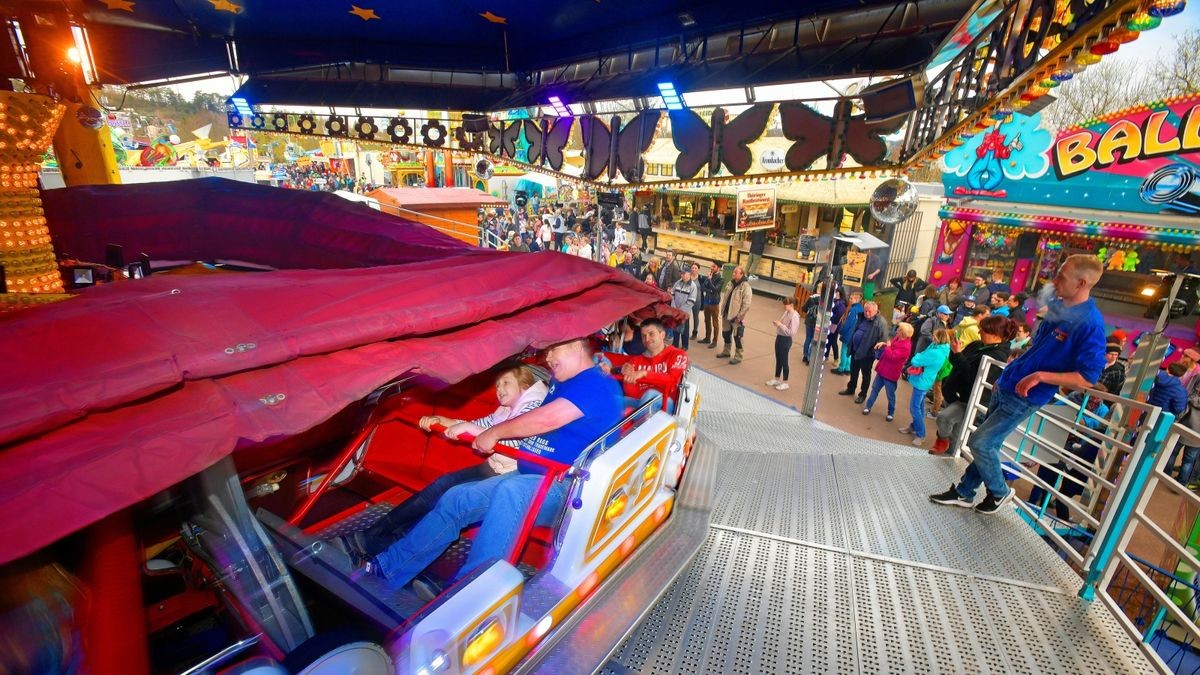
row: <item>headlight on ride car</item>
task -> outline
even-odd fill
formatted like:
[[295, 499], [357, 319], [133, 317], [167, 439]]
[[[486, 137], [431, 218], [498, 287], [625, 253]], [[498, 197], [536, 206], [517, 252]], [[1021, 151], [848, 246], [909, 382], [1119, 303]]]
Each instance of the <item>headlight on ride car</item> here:
[[644, 483], [651, 483], [657, 476], [660, 470], [660, 463], [658, 455], [653, 455], [648, 458], [643, 468], [642, 475]]
[[626, 492], [623, 488], [618, 488], [609, 499], [604, 512], [605, 521], [610, 521], [618, 517], [623, 514], [628, 504], [628, 500]]
[[499, 619], [494, 617], [481, 628], [476, 631], [473, 636], [468, 639], [463, 658], [463, 665], [470, 666], [481, 662], [496, 651], [504, 641], [504, 629]]

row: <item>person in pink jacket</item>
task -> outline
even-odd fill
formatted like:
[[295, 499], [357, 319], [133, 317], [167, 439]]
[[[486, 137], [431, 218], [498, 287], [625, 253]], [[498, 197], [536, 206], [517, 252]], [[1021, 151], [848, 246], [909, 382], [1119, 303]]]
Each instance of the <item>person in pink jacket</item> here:
[[881, 389], [886, 391], [888, 406], [886, 420], [891, 422], [894, 418], [896, 403], [896, 391], [905, 363], [910, 356], [911, 340], [914, 330], [910, 323], [899, 323], [896, 328], [896, 332], [891, 340], [877, 344], [875, 349], [883, 349], [882, 354], [876, 363], [875, 369], [877, 376], [872, 383], [871, 389], [863, 411], [864, 416], [870, 413]]
[[781, 391], [789, 389], [788, 379], [790, 371], [788, 357], [795, 335], [799, 332], [801, 322], [800, 317], [795, 307], [796, 302], [794, 297], [787, 297], [783, 299], [784, 309], [782, 316], [773, 322], [777, 332], [775, 344], [775, 376], [765, 384]]

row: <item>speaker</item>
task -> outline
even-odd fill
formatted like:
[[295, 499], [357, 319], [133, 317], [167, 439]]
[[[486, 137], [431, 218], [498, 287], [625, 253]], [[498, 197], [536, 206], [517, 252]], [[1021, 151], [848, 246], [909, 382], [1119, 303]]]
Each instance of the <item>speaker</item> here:
[[862, 103], [866, 123], [879, 123], [891, 120], [914, 111], [921, 102], [926, 84], [923, 73], [912, 76], [882, 83], [863, 89], [858, 95]]
[[1031, 259], [1036, 257], [1039, 238], [1038, 233], [1024, 233], [1018, 236], [1015, 247], [1015, 257], [1018, 259]]
[[462, 113], [462, 127], [465, 133], [483, 133], [488, 131], [489, 127], [489, 121], [487, 116], [483, 114], [473, 113]]
[[106, 245], [105, 254], [105, 263], [108, 267], [116, 269], [123, 269], [125, 265], [124, 259], [123, 246], [111, 243]]

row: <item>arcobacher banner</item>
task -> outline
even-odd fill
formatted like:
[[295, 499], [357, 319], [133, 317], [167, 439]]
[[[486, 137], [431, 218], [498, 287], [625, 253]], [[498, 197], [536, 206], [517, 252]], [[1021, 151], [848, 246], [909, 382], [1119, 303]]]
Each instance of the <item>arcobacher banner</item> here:
[[763, 229], [774, 228], [776, 221], [776, 196], [774, 187], [740, 188], [737, 193], [736, 205], [737, 209], [735, 227], [736, 231], [741, 232]]
[[945, 155], [943, 180], [947, 197], [968, 198], [1158, 214], [1200, 214], [1200, 95], [1194, 94], [1132, 107], [1060, 131], [1057, 135], [1041, 126], [1040, 115], [1027, 116], [1014, 114], [970, 138]]

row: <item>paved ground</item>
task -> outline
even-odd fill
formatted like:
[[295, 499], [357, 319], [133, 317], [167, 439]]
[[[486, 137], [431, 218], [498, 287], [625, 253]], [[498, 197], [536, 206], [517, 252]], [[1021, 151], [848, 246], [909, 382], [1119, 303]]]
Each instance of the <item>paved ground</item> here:
[[[692, 344], [688, 352], [692, 362], [713, 373], [766, 395], [786, 405], [801, 409], [809, 368], [802, 363], [802, 334], [790, 354], [790, 390], [777, 391], [763, 384], [774, 375], [774, 350], [775, 330], [771, 322], [782, 314], [782, 302], [755, 295], [747, 321], [743, 363], [729, 366], [728, 359], [716, 359], [719, 349], [708, 349], [703, 345]], [[860, 437], [902, 443], [910, 438], [899, 433], [898, 429], [911, 421], [907, 413], [912, 389], [904, 381], [899, 384], [897, 395], [897, 413], [895, 422], [885, 422], [886, 400], [882, 392], [872, 414], [864, 417], [861, 413], [862, 406], [853, 404], [852, 397], [838, 396], [837, 392], [845, 387], [849, 377], [830, 374], [836, 364], [827, 360], [815, 419]], [[925, 447], [931, 446], [934, 432], [929, 426]], [[914, 454], [921, 452], [914, 448]]]

